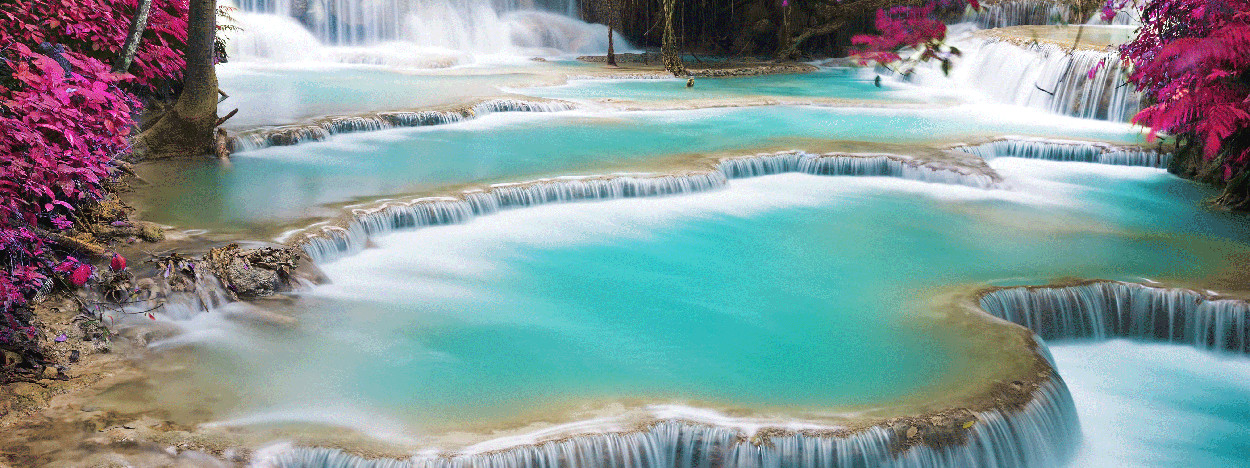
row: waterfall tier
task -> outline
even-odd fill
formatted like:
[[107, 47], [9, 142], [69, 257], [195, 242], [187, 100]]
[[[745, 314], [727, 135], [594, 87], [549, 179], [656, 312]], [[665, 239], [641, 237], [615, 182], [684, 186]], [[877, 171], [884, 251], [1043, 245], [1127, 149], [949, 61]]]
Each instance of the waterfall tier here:
[[504, 112], [556, 112], [574, 109], [573, 104], [557, 101], [534, 102], [511, 99], [494, 99], [481, 102], [469, 108], [449, 111], [406, 111], [388, 112], [359, 116], [327, 117], [313, 124], [287, 126], [242, 132], [232, 138], [232, 147], [235, 152], [255, 150], [273, 146], [286, 146], [325, 140], [335, 134], [375, 131], [396, 128], [429, 126], [453, 123], [491, 113]]
[[1000, 178], [983, 164], [963, 166], [953, 162], [935, 162], [894, 155], [871, 155], [837, 154], [814, 155], [800, 152], [781, 153], [723, 159], [711, 170], [662, 175], [623, 175], [555, 178], [522, 183], [494, 185], [486, 189], [466, 191], [455, 197], [422, 198], [406, 203], [390, 203], [370, 210], [356, 210], [345, 226], [327, 227], [297, 242], [318, 264], [363, 250], [370, 237], [401, 229], [461, 223], [506, 209], [564, 202], [662, 196], [703, 192], [724, 187], [730, 178], [744, 178], [791, 172], [831, 176], [888, 176], [929, 182], [964, 185], [981, 188], [994, 187]]
[[1011, 0], [988, 4], [983, 4], [981, 10], [968, 9], [962, 20], [966, 22], [973, 22], [986, 29], [1022, 25], [1047, 25], [1072, 23], [1076, 16], [1068, 3], [1055, 1], [1035, 1]]
[[1221, 299], [1191, 290], [1152, 287], [1139, 284], [1105, 281], [1095, 281], [1077, 285], [1057, 287], [1025, 287], [997, 289], [984, 294], [979, 301], [983, 309], [993, 315], [1029, 328], [1046, 340], [1130, 338], [1188, 344], [1199, 348], [1250, 353], [1250, 303], [1241, 300]]
[[[411, 55], [415, 51], [451, 51], [474, 54], [528, 54], [552, 52], [563, 54], [584, 54], [603, 53], [607, 49], [608, 31], [606, 26], [586, 23], [577, 18], [577, 3], [572, 0], [369, 0], [236, 0], [240, 11], [236, 18], [243, 30], [232, 35], [244, 57], [269, 60], [300, 59], [325, 59], [302, 45], [353, 46], [402, 43], [407, 50], [403, 55]], [[618, 35], [617, 48], [626, 49], [631, 47]]]
[[991, 188], [997, 185], [999, 177], [979, 161], [960, 160], [956, 162], [940, 162], [889, 154], [869, 155], [814, 155], [801, 152], [784, 152], [775, 154], [721, 159], [718, 169], [729, 179], [756, 177], [791, 172], [833, 176], [887, 176], [936, 183], [973, 186], [979, 188]]
[[1068, 141], [1024, 138], [1006, 138], [975, 145], [963, 145], [953, 148], [988, 160], [997, 157], [1013, 157], [1059, 161], [1100, 163], [1104, 164], [1166, 168], [1172, 159], [1172, 154], [1139, 147], [1123, 147], [1096, 142]]
[[[1035, 390], [1033, 399], [1017, 412], [991, 410], [973, 414], [965, 411], [961, 418], [972, 424], [967, 430], [957, 429], [949, 436], [963, 439], [916, 444], [908, 442], [908, 423], [873, 426], [865, 430], [843, 436], [808, 433], [751, 436], [732, 429], [664, 420], [638, 432], [589, 434], [493, 452], [442, 457], [415, 457], [409, 460], [367, 459], [333, 449], [300, 447], [283, 451], [256, 462], [256, 466], [319, 468], [355, 467], [360, 468], [488, 468], [607, 466], [623, 468], [766, 467], [962, 467], [973, 466], [1018, 467], [1046, 467], [1062, 465], [1079, 443], [1080, 431], [1071, 397], [1061, 379], [1052, 374], [1051, 378]], [[931, 425], [920, 437], [928, 438]]]
[[1048, 43], [1035, 43], [1022, 47], [1003, 41], [989, 41], [979, 46], [961, 66], [958, 73], [970, 84], [998, 102], [1037, 108], [1064, 115], [1110, 121], [1127, 122], [1141, 109], [1142, 97], [1124, 78], [1126, 71], [1115, 51], [1074, 50]]

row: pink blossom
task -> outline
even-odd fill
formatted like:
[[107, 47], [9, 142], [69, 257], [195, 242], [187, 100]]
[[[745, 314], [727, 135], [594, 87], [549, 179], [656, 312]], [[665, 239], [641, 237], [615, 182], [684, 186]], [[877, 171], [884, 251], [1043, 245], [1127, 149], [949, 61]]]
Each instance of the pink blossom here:
[[79, 264], [71, 274], [69, 280], [76, 286], [82, 286], [89, 280], [92, 274], [93, 270], [91, 266], [86, 264]]
[[115, 252], [110, 262], [110, 269], [114, 272], [119, 272], [125, 270], [127, 266], [127, 262], [125, 258]]

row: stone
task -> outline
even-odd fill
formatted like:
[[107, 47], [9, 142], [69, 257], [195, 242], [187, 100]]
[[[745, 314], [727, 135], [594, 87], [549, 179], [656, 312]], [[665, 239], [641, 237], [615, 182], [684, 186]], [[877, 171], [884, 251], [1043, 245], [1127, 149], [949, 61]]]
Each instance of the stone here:
[[241, 249], [237, 243], [209, 250], [204, 260], [231, 293], [239, 298], [248, 299], [266, 297], [281, 291], [289, 290], [292, 274], [299, 264], [301, 254], [293, 248], [280, 248], [268, 247], [256, 249]]
[[162, 228], [157, 224], [149, 222], [137, 222], [136, 226], [138, 229], [138, 237], [147, 242], [155, 243], [164, 240], [165, 237]]

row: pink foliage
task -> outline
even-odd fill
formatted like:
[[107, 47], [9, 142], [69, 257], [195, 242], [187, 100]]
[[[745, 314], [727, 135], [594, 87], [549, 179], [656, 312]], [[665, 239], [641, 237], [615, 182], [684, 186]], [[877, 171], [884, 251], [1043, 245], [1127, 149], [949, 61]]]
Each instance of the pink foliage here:
[[1121, 47], [1121, 57], [1133, 67], [1128, 79], [1150, 98], [1153, 104], [1142, 110], [1133, 121], [1149, 127], [1153, 136], [1160, 132], [1191, 137], [1201, 143], [1206, 157], [1213, 158], [1222, 155], [1226, 178], [1244, 172], [1250, 164], [1250, 69], [1250, 0], [1152, 0], [1143, 7], [1141, 32], [1137, 39]]
[[[33, 48], [42, 43], [61, 44], [67, 49], [110, 63], [119, 53], [126, 38], [137, 0], [24, 0], [0, 7], [0, 27], [5, 28], [6, 41], [14, 40], [28, 44]], [[181, 49], [186, 40], [187, 28], [187, 0], [153, 0], [148, 25], [131, 69], [137, 84], [144, 86], [158, 85], [166, 81], [179, 80], [185, 65]]]
[[13, 313], [37, 292], [48, 287], [54, 272], [65, 274], [70, 282], [81, 286], [91, 275], [93, 268], [74, 259], [57, 261], [43, 232], [72, 228], [78, 206], [103, 197], [102, 183], [111, 177], [115, 158], [129, 150], [128, 140], [140, 102], [134, 93], [147, 95], [158, 86], [167, 88], [180, 78], [184, 64], [180, 50], [186, 38], [186, 1], [155, 0], [148, 27], [139, 47], [131, 74], [113, 75], [109, 68], [126, 37], [135, 0], [32, 0], [0, 3], [0, 267], [0, 344], [23, 335], [32, 336], [33, 330]]
[[[937, 17], [937, 12], [965, 8], [965, 1], [960, 0], [944, 0], [920, 6], [899, 6], [878, 10], [874, 23], [878, 34], [860, 34], [852, 37], [852, 43], [861, 48], [854, 54], [861, 64], [876, 63], [886, 65], [897, 62], [903, 61], [902, 53], [909, 50], [914, 50], [918, 61], [938, 60], [942, 62], [943, 70], [949, 70], [951, 58], [960, 54], [959, 50], [945, 45], [947, 30], [945, 23]], [[980, 5], [977, 0], [969, 0], [966, 4], [979, 9]]]

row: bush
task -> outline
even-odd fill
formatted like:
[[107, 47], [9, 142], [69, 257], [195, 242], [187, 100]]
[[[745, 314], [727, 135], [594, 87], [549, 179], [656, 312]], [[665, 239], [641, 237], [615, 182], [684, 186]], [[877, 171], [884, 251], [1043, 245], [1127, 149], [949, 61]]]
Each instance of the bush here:
[[155, 0], [131, 74], [113, 75], [108, 68], [124, 41], [136, 2], [132, 0], [41, 0], [0, 3], [0, 113], [0, 268], [0, 346], [35, 337], [21, 309], [39, 292], [49, 290], [56, 276], [80, 285], [90, 275], [92, 267], [56, 251], [56, 232], [73, 228], [79, 209], [104, 197], [103, 183], [114, 176], [114, 160], [129, 150], [128, 141], [142, 97], [177, 83], [184, 65], [181, 50], [186, 39], [186, 3], [175, 0]]

